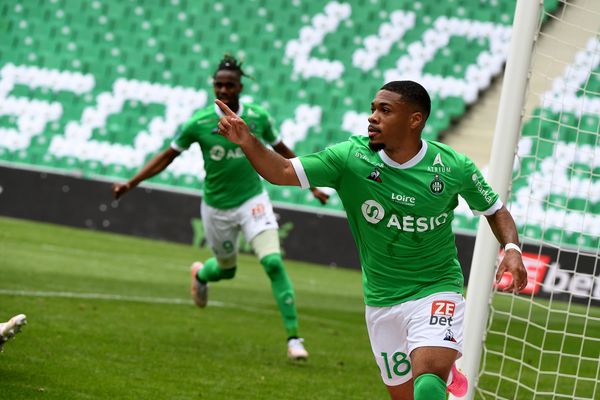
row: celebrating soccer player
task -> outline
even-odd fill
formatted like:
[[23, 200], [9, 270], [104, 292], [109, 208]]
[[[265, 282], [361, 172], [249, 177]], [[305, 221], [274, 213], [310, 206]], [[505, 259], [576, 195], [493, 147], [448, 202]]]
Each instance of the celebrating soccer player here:
[[[180, 154], [195, 142], [199, 143], [203, 155], [206, 174], [201, 214], [207, 241], [214, 255], [203, 263], [197, 262], [192, 265], [192, 297], [198, 307], [205, 307], [207, 303], [208, 283], [233, 278], [236, 274], [238, 237], [241, 229], [271, 281], [273, 295], [280, 311], [287, 335], [288, 357], [292, 359], [306, 359], [308, 354], [298, 333], [298, 322], [293, 285], [284, 266], [280, 251], [277, 222], [268, 195], [264, 190], [262, 182], [239, 147], [217, 134], [217, 125], [223, 112], [214, 104], [195, 113], [180, 129], [170, 146], [152, 159], [127, 183], [117, 183], [113, 185], [113, 195], [118, 198], [144, 180], [161, 172]], [[242, 79], [245, 75], [239, 62], [227, 54], [220, 63], [213, 77], [213, 87], [216, 98], [226, 104], [229, 111], [244, 121], [246, 126], [250, 126], [254, 135], [272, 146], [276, 152], [287, 158], [292, 158], [296, 156], [276, 135], [271, 118], [264, 109], [255, 104], [240, 102], [239, 97], [243, 88]], [[313, 187], [313, 195], [324, 205], [329, 196]]]
[[[452, 228], [453, 212], [460, 194], [475, 213], [485, 215], [494, 233], [505, 250], [505, 256], [498, 269], [497, 280], [507, 271], [514, 277], [509, 290], [519, 291], [525, 287], [527, 279], [518, 244], [518, 236], [512, 216], [469, 158], [438, 142], [422, 140], [421, 133], [430, 114], [431, 102], [427, 91], [418, 83], [410, 81], [394, 81], [383, 86], [372, 101], [367, 136], [354, 137], [317, 153], [292, 159], [286, 159], [265, 148], [251, 132], [244, 121], [221, 102], [216, 102], [226, 115], [219, 121], [219, 133], [240, 146], [259, 174], [272, 183], [281, 185], [312, 186], [328, 186], [337, 190], [345, 208], [361, 260], [367, 326], [373, 352], [384, 382], [393, 399], [442, 400], [448, 391], [457, 396], [464, 396], [467, 388], [466, 378], [453, 365], [462, 352], [464, 306], [462, 273], [458, 260]], [[492, 282], [471, 282], [488, 286]]]

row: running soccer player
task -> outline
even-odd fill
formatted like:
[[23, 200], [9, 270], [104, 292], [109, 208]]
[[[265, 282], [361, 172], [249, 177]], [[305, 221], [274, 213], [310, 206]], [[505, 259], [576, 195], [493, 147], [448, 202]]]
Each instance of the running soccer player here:
[[499, 242], [504, 246], [505, 256], [497, 271], [497, 280], [507, 271], [514, 278], [508, 290], [519, 291], [527, 285], [527, 276], [520, 253], [516, 228], [511, 215], [469, 158], [438, 142], [423, 140], [420, 135], [430, 114], [431, 101], [427, 91], [418, 83], [410, 81], [395, 81], [386, 84], [378, 91], [371, 105], [372, 114], [369, 118], [368, 136], [356, 136], [317, 153], [288, 160], [266, 150], [241, 120], [221, 102], [216, 102], [226, 114], [219, 123], [219, 133], [240, 146], [259, 174], [272, 183], [281, 185], [312, 186], [328, 186], [337, 190], [345, 208], [361, 260], [367, 326], [372, 349], [384, 382], [392, 399], [443, 400], [448, 391], [457, 396], [464, 396], [467, 388], [466, 378], [453, 365], [462, 352], [464, 304], [463, 280], [451, 225], [460, 194], [475, 213], [485, 215]]
[[[128, 183], [114, 183], [113, 196], [118, 198], [143, 181], [161, 172], [178, 156], [195, 142], [199, 144], [203, 155], [206, 174], [201, 214], [207, 241], [214, 255], [203, 263], [197, 261], [191, 266], [192, 284], [192, 296], [197, 306], [204, 308], [207, 304], [208, 282], [234, 278], [237, 265], [237, 246], [240, 229], [251, 246], [271, 281], [273, 295], [278, 306], [287, 333], [288, 357], [292, 359], [306, 359], [308, 354], [298, 333], [298, 321], [295, 300], [295, 293], [281, 256], [277, 222], [268, 196], [258, 175], [252, 167], [239, 147], [218, 135], [217, 124], [223, 112], [213, 104], [198, 111], [182, 126], [169, 147], [154, 157]], [[227, 54], [220, 63], [213, 77], [213, 87], [216, 98], [223, 102], [251, 127], [253, 134], [270, 144], [277, 153], [287, 158], [292, 158], [296, 155], [279, 139], [274, 130], [271, 117], [263, 108], [251, 103], [240, 104], [239, 97], [243, 87], [241, 79], [245, 75], [239, 62]], [[324, 205], [328, 199], [328, 195], [313, 187], [313, 195]]]
[[4, 323], [0, 323], [0, 352], [4, 351], [3, 350], [3, 346], [7, 341], [15, 336], [27, 322], [25, 314], [19, 314], [14, 316], [10, 319]]

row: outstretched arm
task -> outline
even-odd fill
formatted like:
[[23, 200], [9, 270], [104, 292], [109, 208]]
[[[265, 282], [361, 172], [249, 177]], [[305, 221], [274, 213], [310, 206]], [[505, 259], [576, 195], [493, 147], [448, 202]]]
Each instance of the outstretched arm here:
[[112, 189], [114, 198], [117, 199], [139, 184], [141, 182], [163, 171], [180, 153], [169, 147], [154, 157], [131, 179], [125, 183], [114, 183]]
[[[514, 249], [506, 249], [504, 258], [498, 268], [496, 275], [496, 279], [498, 283], [505, 272], [509, 272], [512, 276], [512, 284], [505, 290], [509, 291], [511, 290], [517, 292], [525, 288], [527, 284], [527, 272], [524, 266], [520, 252]], [[503, 247], [508, 243], [518, 244], [518, 235], [515, 223], [510, 213], [504, 206], [495, 213], [486, 217], [491, 228], [497, 239]]]
[[[296, 154], [286, 145], [281, 141], [271, 146], [279, 154], [288, 159], [295, 158]], [[310, 189], [313, 195], [322, 205], [326, 204], [330, 196], [316, 187], [311, 187]]]
[[218, 126], [220, 134], [232, 142], [240, 146], [247, 158], [258, 173], [264, 178], [271, 183], [279, 185], [300, 186], [300, 183], [290, 160], [285, 158], [279, 154], [266, 148], [250, 131], [248, 127], [243, 120], [230, 110], [228, 106], [219, 100], [215, 100], [215, 102], [225, 114], [220, 120]]

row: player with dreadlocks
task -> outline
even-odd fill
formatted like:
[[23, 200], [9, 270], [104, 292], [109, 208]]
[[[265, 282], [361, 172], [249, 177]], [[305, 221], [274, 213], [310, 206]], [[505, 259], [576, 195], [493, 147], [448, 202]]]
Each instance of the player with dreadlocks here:
[[[305, 359], [309, 356], [298, 333], [298, 321], [295, 300], [295, 293], [281, 256], [277, 222], [268, 196], [263, 187], [262, 181], [250, 164], [238, 145], [233, 144], [218, 134], [217, 124], [223, 113], [215, 104], [198, 111], [185, 123], [181, 126], [170, 146], [150, 160], [132, 179], [125, 183], [114, 183], [113, 196], [118, 198], [143, 181], [161, 172], [178, 156], [195, 142], [199, 144], [203, 155], [205, 172], [204, 192], [201, 214], [207, 241], [214, 255], [203, 263], [199, 262], [192, 263], [192, 296], [197, 306], [206, 307], [209, 282], [216, 282], [223, 279], [231, 279], [235, 276], [237, 264], [237, 241], [241, 229], [271, 281], [272, 291], [282, 317], [287, 335], [288, 357], [292, 359]], [[213, 87], [216, 98], [222, 101], [251, 127], [253, 133], [285, 158], [294, 158], [295, 154], [280, 140], [275, 131], [271, 117], [262, 107], [251, 103], [240, 103], [240, 94], [243, 88], [241, 77], [246, 75], [242, 69], [241, 63], [229, 55], [225, 55], [213, 76]], [[315, 188], [311, 192], [323, 204], [329, 199], [326, 194]]]

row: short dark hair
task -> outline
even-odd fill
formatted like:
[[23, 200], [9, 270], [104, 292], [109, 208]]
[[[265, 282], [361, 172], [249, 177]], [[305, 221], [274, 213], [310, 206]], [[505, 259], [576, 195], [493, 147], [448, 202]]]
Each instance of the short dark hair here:
[[399, 94], [405, 102], [406, 101], [418, 107], [418, 108], [424, 115], [426, 121], [431, 111], [431, 100], [427, 91], [423, 86], [416, 82], [408, 80], [404, 80], [402, 81], [392, 81], [387, 83], [380, 88], [380, 90], [388, 90]]
[[236, 72], [241, 76], [250, 77], [243, 71], [242, 66], [243, 62], [238, 61], [237, 59], [229, 54], [225, 54], [219, 64], [213, 76], [214, 78], [219, 71], [224, 70]]

